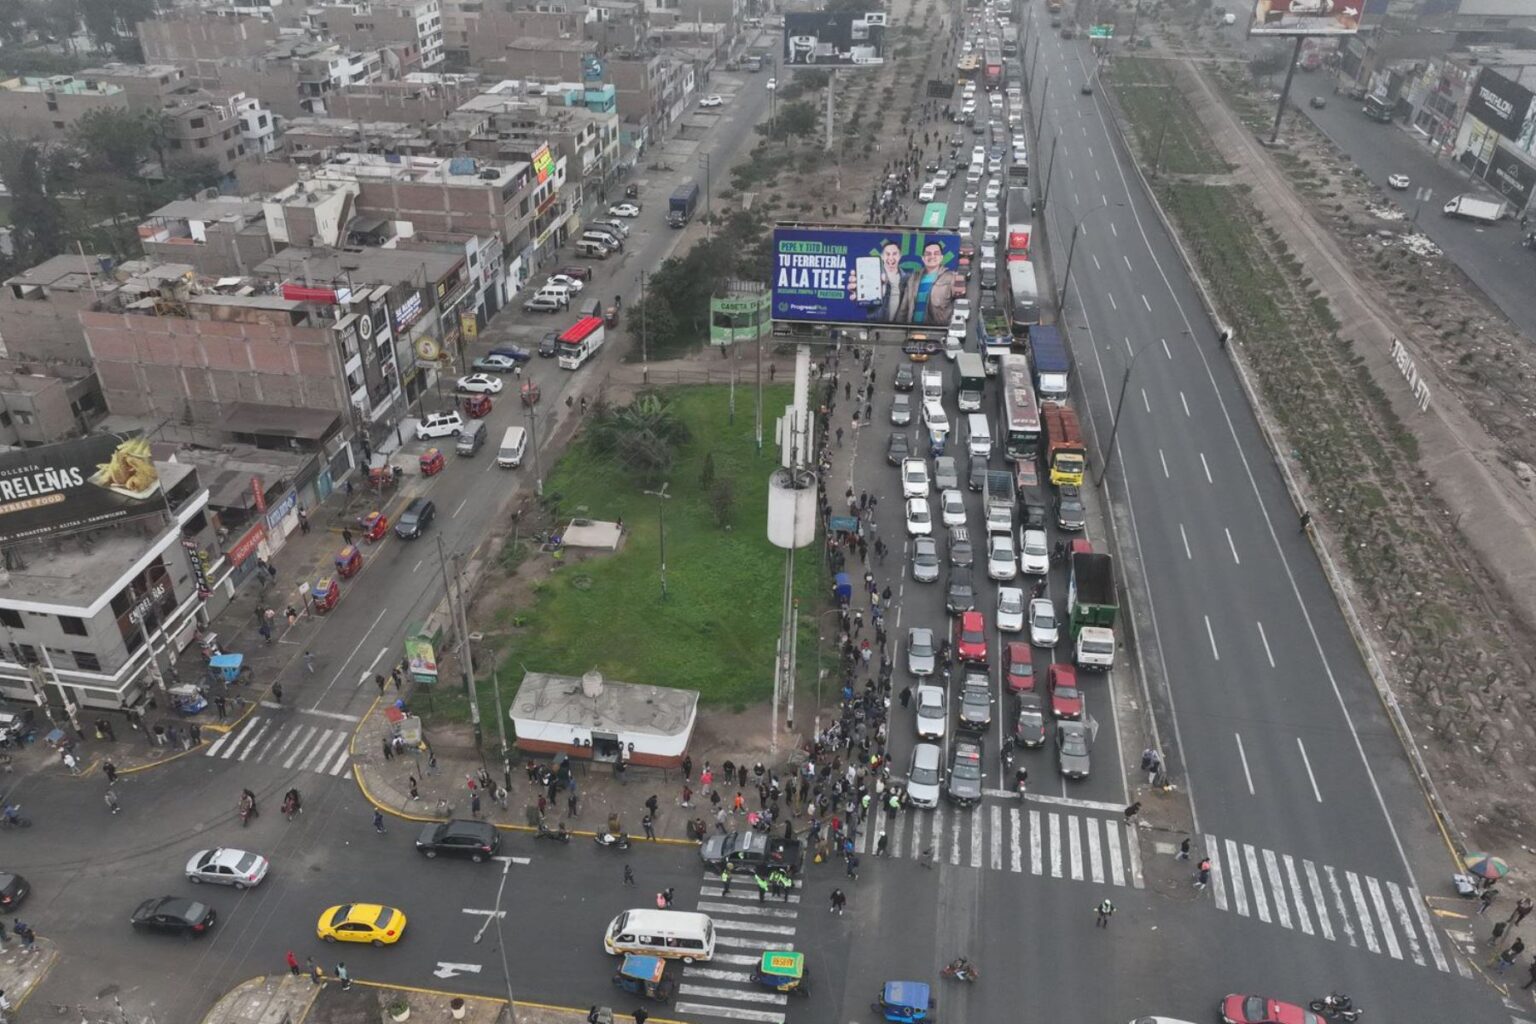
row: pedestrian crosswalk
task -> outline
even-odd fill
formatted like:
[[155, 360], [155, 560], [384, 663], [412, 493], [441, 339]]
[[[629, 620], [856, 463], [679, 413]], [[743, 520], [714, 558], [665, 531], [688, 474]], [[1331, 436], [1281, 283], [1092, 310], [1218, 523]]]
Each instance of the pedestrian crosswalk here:
[[716, 932], [716, 954], [709, 963], [683, 966], [673, 1007], [679, 1014], [777, 1024], [784, 1024], [789, 996], [763, 988], [751, 982], [751, 973], [765, 951], [793, 950], [801, 904], [800, 883], [797, 879], [785, 898], [773, 897], [759, 903], [757, 888], [748, 875], [737, 875], [737, 884], [727, 892], [718, 875], [705, 875], [697, 910], [710, 916]]
[[280, 766], [286, 770], [307, 771], [333, 776], [350, 777], [350, 741], [353, 729], [343, 726], [328, 726], [323, 722], [311, 723], [297, 712], [280, 718], [267, 714], [254, 714], [237, 728], [215, 740], [204, 752], [207, 757], [246, 762], [263, 762]]
[[1442, 946], [1431, 913], [1415, 887], [1304, 859], [1209, 834], [1203, 837], [1205, 854], [1211, 861], [1209, 888], [1216, 909], [1298, 932], [1403, 961], [1450, 972], [1451, 962]]
[[986, 801], [966, 810], [943, 804], [931, 810], [904, 809], [893, 816], [882, 813], [871, 819], [854, 842], [860, 855], [879, 855], [883, 837], [885, 857], [1017, 873], [1140, 888], [1144, 885], [1136, 827], [1127, 826], [1120, 815], [1100, 817], [1069, 805], [1029, 806], [1010, 799], [1000, 802]]

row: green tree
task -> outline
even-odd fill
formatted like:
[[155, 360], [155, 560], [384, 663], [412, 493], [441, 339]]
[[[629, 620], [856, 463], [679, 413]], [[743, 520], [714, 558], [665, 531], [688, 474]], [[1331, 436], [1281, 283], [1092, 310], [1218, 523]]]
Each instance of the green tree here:
[[120, 42], [134, 37], [137, 23], [148, 19], [155, 13], [156, 5], [150, 0], [78, 0], [79, 16], [88, 35], [99, 47], [116, 49]]
[[1249, 72], [1255, 79], [1273, 76], [1285, 70], [1289, 59], [1289, 48], [1271, 46], [1263, 50], [1251, 58], [1248, 65]]
[[720, 479], [709, 489], [708, 494], [711, 509], [717, 525], [722, 528], [728, 527], [733, 519], [734, 507], [734, 487], [729, 479]]
[[12, 144], [5, 144], [4, 178], [12, 193], [11, 213], [16, 260], [19, 265], [30, 267], [61, 252], [63, 248], [65, 217], [59, 202], [48, 192], [44, 156], [38, 144], [28, 143], [14, 149]]
[[816, 131], [820, 119], [816, 110], [811, 104], [804, 102], [793, 102], [784, 105], [777, 113], [776, 122], [776, 138], [802, 138]]
[[707, 452], [702, 464], [700, 474], [700, 488], [707, 493], [715, 481], [716, 475], [712, 452]]
[[612, 459], [615, 463], [636, 471], [643, 479], [654, 480], [666, 475], [676, 463], [679, 448], [689, 440], [689, 430], [658, 394], [648, 392], [638, 396], [629, 405], [616, 408], [606, 407], [598, 409], [587, 435], [598, 452]]
[[142, 165], [148, 154], [150, 130], [145, 118], [124, 116], [121, 112], [103, 109], [87, 111], [77, 119], [70, 131], [70, 140], [91, 170], [125, 179], [139, 180]]

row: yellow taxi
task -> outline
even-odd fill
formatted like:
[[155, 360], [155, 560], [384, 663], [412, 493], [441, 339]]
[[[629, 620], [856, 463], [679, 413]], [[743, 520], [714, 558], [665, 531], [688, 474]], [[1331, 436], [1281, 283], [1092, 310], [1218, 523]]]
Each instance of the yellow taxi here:
[[406, 916], [400, 910], [382, 905], [357, 903], [328, 908], [320, 916], [317, 926], [317, 937], [328, 942], [367, 942], [377, 947], [398, 942], [407, 924]]

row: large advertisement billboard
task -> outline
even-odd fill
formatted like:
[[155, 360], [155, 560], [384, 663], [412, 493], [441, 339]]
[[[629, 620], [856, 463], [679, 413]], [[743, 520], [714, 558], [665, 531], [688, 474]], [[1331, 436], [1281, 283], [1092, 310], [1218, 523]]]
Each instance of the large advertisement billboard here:
[[1520, 138], [1527, 114], [1532, 104], [1533, 94], [1523, 86], [1506, 78], [1490, 68], [1483, 68], [1469, 93], [1466, 112], [1511, 142]]
[[792, 66], [820, 66], [824, 67], [880, 65], [884, 60], [884, 40], [887, 15], [879, 11], [867, 13], [839, 12], [789, 12], [784, 15], [784, 38], [783, 63]]
[[953, 230], [784, 225], [774, 228], [774, 272], [772, 290], [772, 313], [774, 321], [850, 325], [881, 324], [948, 327], [955, 300], [966, 295], [966, 281], [957, 271], [961, 236]]
[[1321, 36], [1353, 35], [1359, 31], [1362, 0], [1257, 0], [1254, 18], [1249, 30], [1252, 35]]
[[102, 434], [81, 439], [0, 454], [0, 544], [98, 527], [115, 521], [151, 514], [165, 507], [148, 440], [134, 434]]

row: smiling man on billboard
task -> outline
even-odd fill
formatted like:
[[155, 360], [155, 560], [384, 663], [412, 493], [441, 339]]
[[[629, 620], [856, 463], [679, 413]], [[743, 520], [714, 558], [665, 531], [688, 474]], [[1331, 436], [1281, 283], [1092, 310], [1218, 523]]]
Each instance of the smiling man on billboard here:
[[909, 276], [903, 290], [900, 321], [904, 323], [948, 326], [956, 297], [964, 293], [964, 283], [956, 272], [944, 265], [945, 255], [943, 248], [937, 241], [927, 241], [922, 250], [922, 268]]

